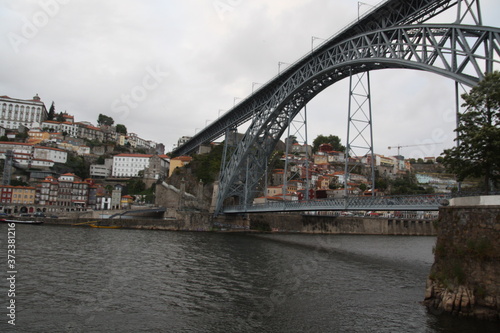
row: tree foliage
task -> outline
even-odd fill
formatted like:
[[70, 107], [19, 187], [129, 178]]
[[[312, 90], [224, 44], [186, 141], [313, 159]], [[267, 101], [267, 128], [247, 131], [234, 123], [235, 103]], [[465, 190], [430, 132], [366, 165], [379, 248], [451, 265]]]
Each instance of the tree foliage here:
[[345, 151], [345, 147], [341, 144], [341, 140], [338, 136], [334, 135], [325, 136], [323, 135], [319, 135], [314, 139], [313, 144], [313, 152], [317, 152], [318, 151], [321, 144], [328, 144], [332, 145], [334, 151]]
[[102, 114], [99, 114], [97, 122], [100, 125], [104, 125], [111, 126], [115, 123], [114, 122], [113, 118]]
[[119, 133], [126, 135], [127, 133], [127, 129], [125, 125], [121, 124], [117, 124], [116, 127], [116, 132]]
[[50, 121], [54, 119], [55, 115], [55, 105], [53, 101], [52, 103], [48, 113], [48, 120], [50, 120]]
[[64, 122], [65, 120], [64, 115], [61, 111], [58, 115], [57, 113], [56, 121], [60, 122]]
[[196, 155], [193, 156], [193, 160], [191, 163], [196, 177], [201, 180], [204, 184], [213, 183], [217, 178], [220, 169], [223, 150], [223, 145], [219, 145], [212, 148], [210, 153], [206, 154]]
[[89, 177], [89, 171], [90, 165], [83, 157], [71, 152], [67, 156], [67, 162], [64, 164], [58, 164], [54, 168], [54, 170], [60, 173], [64, 173], [71, 172], [75, 174], [81, 178], [84, 179]]
[[146, 186], [143, 180], [139, 178], [131, 178], [127, 183], [127, 187], [129, 195], [130, 194], [142, 194], [140, 193], [146, 190]]
[[435, 190], [431, 187], [424, 187], [418, 184], [414, 175], [407, 173], [407, 175], [403, 177], [399, 177], [389, 181], [390, 193], [392, 195], [408, 195], [429, 194], [433, 194]]
[[456, 174], [457, 180], [462, 181], [468, 177], [479, 177], [484, 179], [484, 190], [492, 190], [491, 184], [496, 188], [500, 180], [500, 72], [496, 71], [487, 75], [468, 93], [462, 94], [466, 111], [458, 116], [457, 139], [458, 145], [454, 148], [445, 150], [443, 162], [448, 172]]

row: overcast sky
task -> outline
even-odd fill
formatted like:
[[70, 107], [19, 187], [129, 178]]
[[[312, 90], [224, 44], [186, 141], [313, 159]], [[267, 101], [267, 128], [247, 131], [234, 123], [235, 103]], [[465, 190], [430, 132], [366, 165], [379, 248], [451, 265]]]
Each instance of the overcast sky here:
[[[48, 109], [54, 100], [57, 112], [66, 111], [78, 121], [90, 121], [95, 124], [100, 113], [107, 115], [141, 137], [163, 143], [169, 152], [180, 136], [191, 136], [249, 94], [278, 73], [278, 62], [291, 63], [311, 50], [312, 36], [326, 39], [357, 18], [358, 10], [363, 14], [379, 1], [366, 1], [358, 7], [358, 1], [348, 0], [120, 0], [0, 0], [0, 63], [2, 67], [0, 78], [0, 94], [21, 99], [31, 99], [37, 92]], [[408, 157], [437, 156], [446, 148], [454, 144], [454, 82], [436, 75], [408, 70], [385, 70], [371, 72], [375, 152], [387, 155], [397, 154], [397, 149], [388, 150], [387, 146], [429, 144], [402, 148], [401, 153]], [[310, 143], [318, 135], [338, 135], [345, 145], [347, 128], [348, 82], [344, 80], [328, 88], [308, 104], [308, 134]], [[484, 25], [497, 25], [500, 14], [500, 0], [482, 0]], [[455, 14], [451, 13], [441, 18], [442, 22], [452, 22]], [[322, 39], [315, 39], [313, 45], [318, 46]]]

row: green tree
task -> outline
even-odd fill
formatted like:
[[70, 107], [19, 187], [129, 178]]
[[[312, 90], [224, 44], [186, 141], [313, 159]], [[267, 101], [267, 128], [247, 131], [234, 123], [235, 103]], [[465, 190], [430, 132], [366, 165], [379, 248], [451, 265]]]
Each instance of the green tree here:
[[314, 139], [313, 144], [313, 152], [317, 152], [318, 151], [321, 144], [330, 144], [332, 147], [334, 151], [340, 151], [344, 152], [345, 151], [345, 147], [341, 144], [341, 140], [338, 136], [332, 135], [327, 136], [321, 135], [319, 135]]
[[56, 121], [60, 122], [64, 122], [65, 121], [64, 114], [61, 112], [57, 115], [56, 120]]
[[53, 101], [52, 103], [48, 113], [48, 120], [53, 120], [55, 116], [55, 105]]
[[21, 132], [14, 135], [16, 136], [16, 140], [19, 141], [20, 141], [24, 142], [29, 136], [27, 132]]
[[116, 127], [116, 132], [119, 133], [126, 135], [127, 133], [127, 129], [125, 125], [121, 124], [117, 124]]
[[127, 187], [129, 194], [139, 194], [145, 190], [146, 190], [146, 186], [142, 179], [138, 178], [132, 178], [128, 181], [127, 186]]
[[469, 93], [462, 94], [466, 111], [458, 116], [458, 125], [456, 129], [458, 146], [445, 150], [443, 162], [447, 171], [456, 175], [459, 182], [468, 177], [478, 177], [484, 179], [484, 190], [490, 190], [497, 186], [500, 179], [500, 137], [500, 72], [496, 71], [485, 75], [484, 79], [471, 89]]
[[84, 179], [89, 177], [89, 171], [90, 165], [85, 160], [82, 156], [78, 156], [77, 154], [73, 153], [68, 153], [68, 157], [66, 162], [63, 167], [64, 172], [72, 172], [74, 173], [81, 178]]
[[426, 188], [418, 184], [415, 175], [408, 172], [403, 176], [388, 181], [389, 186], [391, 195], [405, 195], [430, 194], [434, 193], [434, 189], [431, 187]]
[[101, 155], [101, 156], [98, 157], [96, 161], [96, 165], [97, 164], [101, 165], [105, 163], [105, 157]]
[[99, 114], [97, 122], [100, 125], [104, 125], [111, 126], [115, 123], [114, 122], [113, 118], [102, 114]]
[[204, 184], [213, 183], [217, 178], [218, 174], [220, 170], [221, 160], [223, 149], [223, 145], [219, 145], [214, 147], [208, 154], [194, 155], [191, 163], [196, 177], [201, 180]]
[[15, 186], [29, 186], [29, 184], [23, 181], [24, 180], [16, 179], [12, 179], [10, 185]]

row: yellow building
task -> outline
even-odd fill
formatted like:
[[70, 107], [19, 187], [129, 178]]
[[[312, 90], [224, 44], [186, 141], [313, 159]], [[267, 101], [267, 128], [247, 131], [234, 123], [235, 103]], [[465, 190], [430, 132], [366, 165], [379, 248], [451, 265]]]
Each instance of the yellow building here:
[[28, 142], [28, 143], [35, 144], [37, 144], [41, 142], [48, 141], [50, 138], [50, 134], [51, 133], [38, 130], [33, 129], [33, 130], [28, 131], [28, 137], [29, 135]]
[[35, 204], [35, 195], [36, 191], [35, 187], [14, 186], [12, 189], [12, 197], [11, 202], [15, 204]]
[[169, 176], [171, 176], [175, 170], [176, 168], [180, 168], [190, 163], [192, 159], [192, 157], [188, 156], [181, 156], [173, 158], [170, 161]]
[[134, 200], [134, 198], [133, 197], [129, 195], [126, 195], [121, 197], [121, 207], [122, 209], [126, 209], [130, 208]]
[[118, 137], [118, 143], [120, 146], [124, 146], [126, 143], [127, 142], [126, 137], [125, 135], [120, 134]]

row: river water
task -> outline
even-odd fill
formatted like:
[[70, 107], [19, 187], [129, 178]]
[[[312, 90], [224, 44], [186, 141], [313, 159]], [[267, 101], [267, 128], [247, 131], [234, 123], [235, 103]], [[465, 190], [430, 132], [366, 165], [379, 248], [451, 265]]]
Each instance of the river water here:
[[[8, 283], [2, 277], [0, 332], [444, 332], [500, 332], [498, 324], [467, 320], [428, 312], [419, 302], [423, 300], [426, 278], [433, 260], [432, 251], [435, 237], [315, 235], [287, 234], [248, 235], [229, 233], [206, 233], [84, 228], [80, 227], [16, 225], [15, 328], [7, 323]], [[7, 224], [0, 224], [1, 256], [7, 264]], [[3, 269], [1, 276], [7, 278], [7, 269]]]

